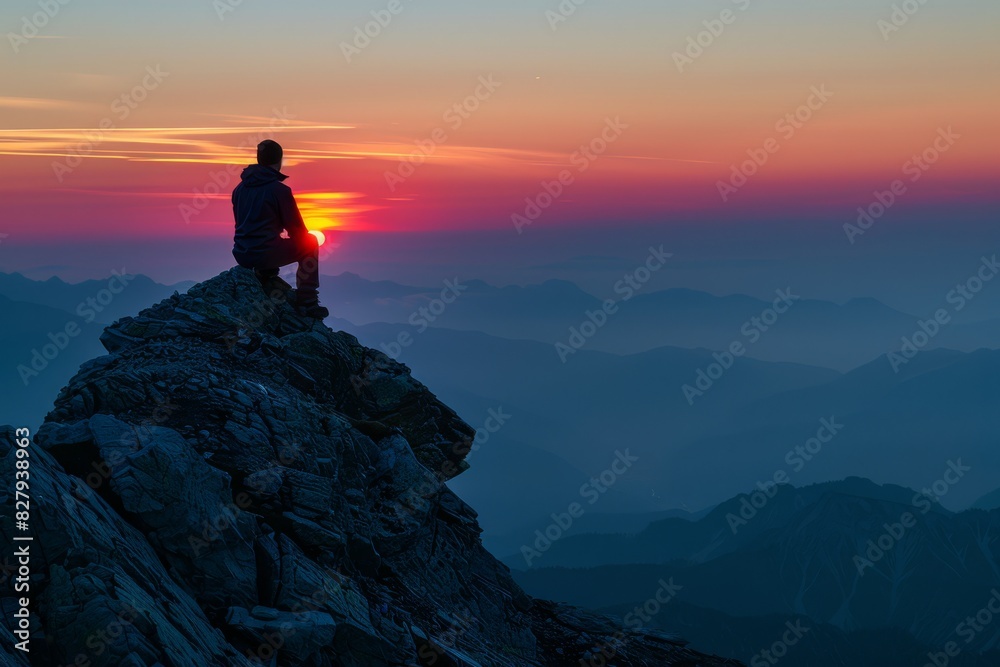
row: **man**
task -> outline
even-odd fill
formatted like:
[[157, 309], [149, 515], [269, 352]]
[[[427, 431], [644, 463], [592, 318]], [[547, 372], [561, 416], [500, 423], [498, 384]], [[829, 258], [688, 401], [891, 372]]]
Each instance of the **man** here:
[[[235, 237], [233, 255], [240, 266], [253, 269], [262, 282], [277, 275], [281, 267], [297, 262], [296, 287], [292, 304], [301, 315], [321, 319], [329, 315], [328, 309], [319, 305], [318, 295], [319, 281], [319, 264], [318, 241], [306, 228], [290, 188], [282, 182], [288, 177], [281, 173], [283, 149], [276, 141], [266, 140], [257, 146], [257, 164], [248, 166], [242, 173], [241, 182], [234, 190], [232, 200], [235, 219]], [[287, 232], [287, 238], [281, 236], [283, 231]]]

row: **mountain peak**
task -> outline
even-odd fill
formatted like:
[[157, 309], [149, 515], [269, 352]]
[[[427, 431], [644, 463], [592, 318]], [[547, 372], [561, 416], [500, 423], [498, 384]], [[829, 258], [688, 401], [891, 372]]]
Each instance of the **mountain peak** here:
[[[32, 594], [38, 602], [33, 657], [47, 664], [72, 664], [82, 653], [93, 665], [406, 665], [503, 666], [575, 664], [612, 646], [619, 665], [737, 664], [698, 655], [667, 635], [619, 626], [608, 618], [530, 599], [480, 543], [477, 514], [443, 483], [461, 471], [474, 431], [398, 363], [317, 321], [300, 318], [288, 304], [289, 286], [276, 278], [264, 290], [251, 271], [234, 269], [109, 326], [101, 339], [110, 354], [87, 363], [57, 398], [32, 450], [33, 523], [37, 526]], [[122, 630], [98, 652], [85, 642], [94, 630], [114, 624]], [[4, 429], [0, 455], [12, 467], [14, 432]], [[14, 544], [4, 521], [4, 545]]]

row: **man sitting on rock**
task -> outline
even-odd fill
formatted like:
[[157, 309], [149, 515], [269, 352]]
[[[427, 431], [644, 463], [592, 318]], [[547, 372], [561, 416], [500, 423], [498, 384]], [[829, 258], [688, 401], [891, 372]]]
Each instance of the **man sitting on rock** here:
[[[319, 264], [318, 241], [306, 228], [290, 188], [282, 182], [288, 177], [281, 173], [283, 149], [276, 141], [266, 140], [257, 146], [257, 164], [248, 166], [242, 173], [241, 182], [234, 190], [232, 197], [235, 220], [235, 238], [233, 254], [239, 266], [254, 269], [259, 279], [264, 283], [277, 276], [281, 267], [297, 262], [296, 287], [292, 304], [301, 315], [321, 319], [329, 315], [328, 309], [319, 305], [318, 295], [319, 281]], [[282, 231], [287, 232], [287, 238], [282, 236]]]

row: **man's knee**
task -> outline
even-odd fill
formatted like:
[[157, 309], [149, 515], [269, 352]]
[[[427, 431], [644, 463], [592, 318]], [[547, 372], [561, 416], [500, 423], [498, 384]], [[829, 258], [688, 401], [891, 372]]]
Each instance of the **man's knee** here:
[[319, 248], [318, 239], [312, 234], [306, 234], [300, 241], [299, 245], [301, 254], [305, 257], [314, 255], [318, 255]]

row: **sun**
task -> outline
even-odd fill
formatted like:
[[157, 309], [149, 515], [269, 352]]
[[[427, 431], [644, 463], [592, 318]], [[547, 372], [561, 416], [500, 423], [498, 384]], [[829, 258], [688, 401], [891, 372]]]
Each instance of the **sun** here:
[[308, 232], [317, 238], [318, 246], [322, 247], [326, 241], [326, 237], [323, 231], [316, 230], [311, 230]]

